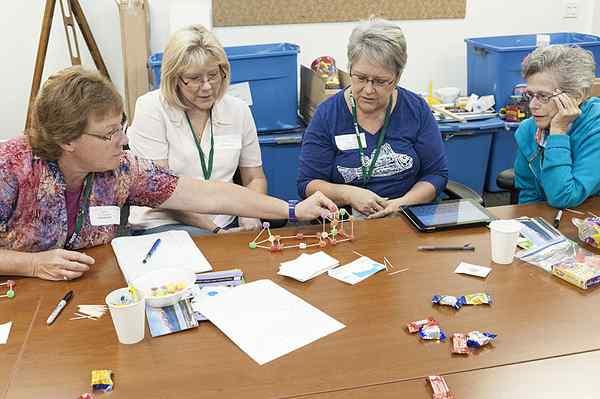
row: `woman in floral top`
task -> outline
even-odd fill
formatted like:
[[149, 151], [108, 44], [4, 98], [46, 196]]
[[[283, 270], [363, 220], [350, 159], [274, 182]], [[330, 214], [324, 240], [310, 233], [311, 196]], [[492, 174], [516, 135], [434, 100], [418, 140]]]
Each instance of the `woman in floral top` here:
[[[33, 115], [33, 129], [25, 136], [15, 138], [0, 145], [0, 275], [21, 275], [53, 280], [77, 278], [88, 270], [94, 259], [75, 250], [108, 243], [115, 235], [120, 222], [120, 208], [125, 204], [189, 211], [211, 214], [217, 213], [276, 219], [287, 218], [292, 207], [284, 201], [263, 195], [233, 184], [201, 181], [186, 177], [177, 177], [148, 161], [142, 161], [122, 149], [127, 142], [124, 130], [122, 99], [111, 83], [97, 73], [77, 67], [71, 67], [54, 74], [44, 84], [36, 100]], [[294, 206], [297, 219], [311, 220], [336, 206], [319, 193]]]

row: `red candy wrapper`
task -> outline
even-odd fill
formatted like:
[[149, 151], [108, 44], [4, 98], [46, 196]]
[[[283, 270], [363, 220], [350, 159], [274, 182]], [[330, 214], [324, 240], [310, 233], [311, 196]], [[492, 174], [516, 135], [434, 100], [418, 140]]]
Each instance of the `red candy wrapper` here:
[[452, 352], [458, 354], [469, 354], [469, 349], [467, 345], [467, 338], [466, 334], [460, 333], [454, 333], [452, 338], [453, 346]]
[[450, 391], [448, 386], [445, 381], [443, 377], [439, 376], [428, 376], [427, 379], [431, 385], [433, 392], [433, 399], [454, 399], [454, 395]]
[[434, 319], [430, 317], [429, 318], [421, 320], [410, 322], [407, 326], [409, 333], [415, 333], [419, 331], [422, 327], [427, 325], [429, 326], [438, 325], [438, 322]]

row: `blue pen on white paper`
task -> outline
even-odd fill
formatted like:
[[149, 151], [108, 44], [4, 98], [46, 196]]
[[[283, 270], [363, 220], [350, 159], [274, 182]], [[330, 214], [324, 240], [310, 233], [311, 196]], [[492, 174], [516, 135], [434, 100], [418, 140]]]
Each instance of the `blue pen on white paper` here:
[[147, 263], [147, 262], [154, 253], [158, 247], [161, 242], [161, 240], [159, 237], [153, 244], [143, 260], [142, 263]]

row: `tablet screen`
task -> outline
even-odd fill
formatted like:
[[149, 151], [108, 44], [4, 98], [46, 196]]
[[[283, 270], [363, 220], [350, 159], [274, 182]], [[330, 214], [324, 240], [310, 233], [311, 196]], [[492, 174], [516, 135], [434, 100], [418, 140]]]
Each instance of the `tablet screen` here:
[[425, 227], [445, 225], [453, 225], [477, 222], [487, 221], [491, 220], [490, 216], [479, 206], [475, 203], [470, 201], [463, 200], [459, 201], [447, 201], [438, 203], [413, 206], [409, 207], [410, 210]]

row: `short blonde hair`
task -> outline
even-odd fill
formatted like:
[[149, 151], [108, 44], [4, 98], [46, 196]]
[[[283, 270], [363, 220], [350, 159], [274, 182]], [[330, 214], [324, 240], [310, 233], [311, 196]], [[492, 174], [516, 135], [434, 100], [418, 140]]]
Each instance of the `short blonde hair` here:
[[32, 116], [32, 127], [27, 133], [33, 154], [43, 159], [53, 161], [59, 159], [62, 154], [61, 144], [67, 144], [79, 138], [86, 131], [90, 117], [101, 118], [110, 115], [123, 114], [123, 102], [121, 96], [110, 81], [96, 71], [87, 70], [79, 66], [74, 66], [62, 70], [50, 76], [43, 85], [35, 100]]
[[178, 82], [183, 72], [191, 65], [204, 65], [210, 62], [216, 62], [225, 75], [216, 97], [220, 99], [225, 94], [230, 82], [230, 65], [224, 50], [222, 46], [215, 36], [202, 25], [191, 25], [175, 32], [171, 37], [164, 52], [161, 69], [161, 81], [160, 88], [162, 96], [170, 106], [184, 110], [188, 108], [184, 103], [182, 96], [178, 88]]

